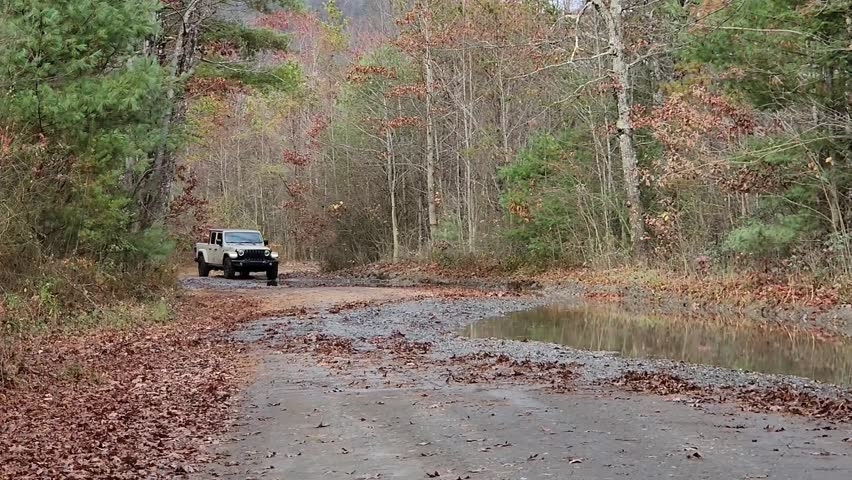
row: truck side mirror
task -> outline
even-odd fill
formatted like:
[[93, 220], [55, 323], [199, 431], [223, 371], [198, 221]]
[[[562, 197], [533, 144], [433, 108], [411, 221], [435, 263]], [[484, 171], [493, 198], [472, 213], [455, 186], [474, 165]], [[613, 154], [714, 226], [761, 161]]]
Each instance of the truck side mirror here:
[[269, 240], [264, 240], [264, 243], [263, 241], [264, 246], [268, 246], [269, 244]]

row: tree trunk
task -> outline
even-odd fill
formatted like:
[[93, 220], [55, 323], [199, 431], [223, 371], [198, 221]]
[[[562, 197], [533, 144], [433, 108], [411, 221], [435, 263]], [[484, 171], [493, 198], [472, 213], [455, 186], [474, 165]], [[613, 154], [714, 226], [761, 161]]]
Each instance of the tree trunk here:
[[[397, 217], [396, 185], [395, 164], [393, 138], [390, 128], [385, 126], [385, 147], [387, 182], [389, 191], [389, 196], [391, 211], [392, 243], [392, 259], [393, 263], [398, 262], [400, 250], [399, 227]], [[387, 125], [388, 119], [388, 109], [386, 97], [382, 97], [384, 112], [385, 122]]]
[[633, 254], [636, 259], [642, 260], [646, 257], [644, 214], [640, 196], [638, 163], [633, 138], [633, 128], [630, 116], [632, 105], [630, 95], [630, 66], [627, 61], [624, 40], [623, 5], [621, 0], [609, 0], [608, 6], [601, 0], [592, 0], [593, 4], [604, 20], [608, 31], [610, 53], [612, 60], [612, 72], [616, 83], [617, 115], [616, 128], [617, 128], [624, 180], [624, 185], [628, 209]]
[[434, 92], [434, 83], [431, 54], [430, 10], [427, 1], [424, 6], [424, 13], [422, 17], [422, 22], [424, 41], [423, 65], [425, 81], [425, 156], [427, 203], [430, 249], [432, 243], [436, 237], [437, 225], [436, 197], [438, 193], [435, 189], [435, 179], [434, 150], [433, 137], [434, 123], [432, 107], [432, 99]]
[[500, 129], [502, 144], [503, 161], [506, 165], [511, 162], [511, 152], [509, 146], [509, 102], [504, 79], [503, 68], [503, 51], [499, 50], [497, 56], [497, 81], [499, 96], [499, 113]]
[[[392, 232], [392, 260], [394, 263], [398, 262], [400, 250], [399, 227], [397, 217], [397, 207], [395, 187], [394, 162], [392, 153], [392, 147], [389, 143], [388, 150], [387, 169], [388, 185], [390, 192], [391, 220]], [[391, 137], [388, 132], [388, 137]]]
[[164, 220], [167, 214], [173, 180], [176, 168], [176, 158], [173, 152], [168, 149], [168, 139], [173, 123], [182, 119], [185, 109], [177, 95], [177, 82], [183, 74], [190, 70], [197, 43], [200, 25], [200, 12], [201, 0], [188, 0], [179, 22], [177, 22], [174, 42], [171, 54], [168, 58], [169, 64], [169, 83], [166, 91], [168, 104], [160, 123], [160, 139], [154, 154], [153, 163], [146, 183], [148, 188], [143, 189], [142, 208], [142, 216], [138, 225], [144, 228]]
[[473, 89], [472, 68], [473, 64], [470, 52], [468, 50], [467, 54], [466, 71], [462, 70], [465, 80], [465, 89], [467, 96], [464, 119], [464, 133], [465, 163], [466, 167], [465, 176], [467, 207], [468, 239], [468, 249], [472, 254], [475, 250], [476, 240], [476, 233], [475, 202], [474, 193], [472, 154], [473, 111], [474, 93]]

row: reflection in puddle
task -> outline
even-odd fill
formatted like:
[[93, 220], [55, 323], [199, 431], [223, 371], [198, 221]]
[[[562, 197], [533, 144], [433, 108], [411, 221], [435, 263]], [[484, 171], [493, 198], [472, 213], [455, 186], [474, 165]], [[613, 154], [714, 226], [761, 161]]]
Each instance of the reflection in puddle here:
[[526, 339], [563, 344], [580, 349], [598, 351], [614, 351], [628, 357], [661, 358], [760, 372], [795, 375], [837, 384], [852, 385], [852, 345], [848, 342], [832, 342], [822, 341], [807, 334], [797, 334], [754, 326], [732, 325], [657, 317], [630, 316], [614, 307], [582, 305], [561, 306], [552, 305], [481, 321], [466, 328], [464, 334], [476, 338]]

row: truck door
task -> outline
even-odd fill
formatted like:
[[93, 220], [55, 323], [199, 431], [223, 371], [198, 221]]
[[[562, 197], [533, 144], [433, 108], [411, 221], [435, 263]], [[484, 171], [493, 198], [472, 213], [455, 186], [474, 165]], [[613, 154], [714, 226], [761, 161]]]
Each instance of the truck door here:
[[211, 254], [210, 263], [217, 265], [222, 265], [223, 259], [222, 236], [222, 232], [213, 232], [212, 237], [213, 237], [210, 248]]

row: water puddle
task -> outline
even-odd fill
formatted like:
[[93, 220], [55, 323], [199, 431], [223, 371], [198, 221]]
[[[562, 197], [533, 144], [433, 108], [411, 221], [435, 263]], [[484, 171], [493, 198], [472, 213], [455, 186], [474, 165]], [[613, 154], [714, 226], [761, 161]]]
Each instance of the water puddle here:
[[551, 305], [481, 321], [467, 327], [462, 333], [475, 338], [527, 339], [561, 344], [584, 350], [616, 352], [626, 357], [668, 359], [766, 373], [789, 374], [842, 385], [852, 385], [852, 343], [821, 340], [805, 333], [795, 333], [749, 325], [730, 325], [684, 319], [629, 315], [615, 307], [592, 305]]

